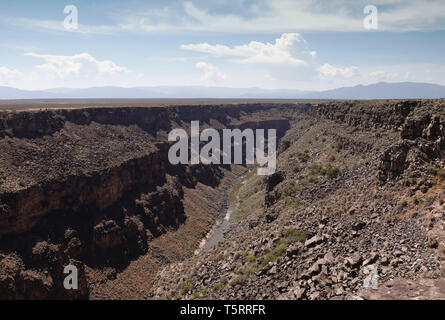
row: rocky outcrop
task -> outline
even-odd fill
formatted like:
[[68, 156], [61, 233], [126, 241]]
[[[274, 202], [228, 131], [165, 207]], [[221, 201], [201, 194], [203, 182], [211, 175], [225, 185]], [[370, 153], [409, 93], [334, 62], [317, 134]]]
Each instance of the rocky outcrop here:
[[380, 160], [379, 173], [379, 179], [383, 184], [388, 180], [395, 179], [408, 169], [412, 172], [417, 171], [419, 167], [426, 163], [432, 163], [437, 159], [443, 159], [445, 155], [445, 122], [441, 121], [440, 115], [434, 115], [427, 113], [420, 115], [414, 115], [406, 119], [405, 123], [402, 125], [400, 133], [401, 140], [383, 152]]
[[[32, 249], [32, 254], [27, 268], [24, 267], [25, 263], [17, 254], [0, 255], [0, 299], [87, 299], [89, 290], [85, 273], [84, 264], [79, 261], [73, 259], [69, 259], [61, 250], [60, 246], [50, 244], [44, 241], [36, 244]], [[76, 266], [78, 273], [78, 289], [74, 290], [66, 290], [63, 286], [65, 274], [63, 273], [64, 267], [70, 265]]]
[[362, 290], [361, 295], [367, 300], [443, 300], [445, 296], [445, 280], [441, 279], [429, 279], [409, 280], [400, 278], [396, 278], [385, 283], [377, 289]]
[[11, 234], [18, 234], [28, 232], [40, 224], [42, 219], [47, 215], [57, 211], [62, 211], [67, 209], [74, 214], [90, 210], [102, 211], [121, 199], [123, 195], [130, 191], [136, 186], [141, 184], [158, 185], [164, 178], [166, 170], [165, 163], [161, 161], [160, 152], [154, 152], [144, 157], [133, 159], [116, 167], [110, 168], [101, 172], [96, 172], [90, 175], [67, 176], [64, 181], [50, 181], [21, 190], [0, 194], [0, 200], [4, 211], [0, 218], [0, 236]]

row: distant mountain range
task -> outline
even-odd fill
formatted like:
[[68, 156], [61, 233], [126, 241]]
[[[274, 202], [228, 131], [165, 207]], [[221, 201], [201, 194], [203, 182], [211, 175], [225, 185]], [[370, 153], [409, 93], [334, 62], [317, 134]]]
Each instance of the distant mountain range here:
[[210, 98], [233, 99], [246, 99], [250, 98], [261, 99], [334, 99], [412, 99], [445, 98], [445, 86], [435, 84], [406, 82], [396, 83], [380, 82], [372, 85], [359, 85], [352, 87], [345, 87], [324, 91], [304, 91], [288, 89], [278, 89], [274, 90], [255, 88], [236, 88], [193, 86], [168, 86], [127, 88], [121, 87], [96, 87], [80, 89], [59, 88], [36, 91], [21, 90], [9, 87], [0, 87], [0, 99], [107, 99], [120, 98], [124, 99], [165, 98]]

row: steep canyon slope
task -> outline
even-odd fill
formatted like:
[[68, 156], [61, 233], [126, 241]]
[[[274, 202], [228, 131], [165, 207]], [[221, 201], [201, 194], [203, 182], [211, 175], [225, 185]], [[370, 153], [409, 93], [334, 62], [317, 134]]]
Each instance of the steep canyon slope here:
[[[169, 298], [300, 299], [387, 298], [388, 290], [379, 291], [393, 278], [399, 291], [388, 298], [415, 294], [405, 287], [416, 288], [414, 293], [444, 298], [445, 219], [445, 100], [420, 100], [416, 101], [351, 101], [288, 103], [266, 103], [165, 107], [100, 107], [0, 113], [0, 299], [44, 298], [137, 299]], [[231, 227], [222, 242], [194, 256], [195, 249], [223, 211], [231, 189], [248, 170], [245, 166], [171, 165], [168, 160], [168, 132], [175, 128], [189, 129], [190, 121], [199, 120], [204, 128], [275, 128], [280, 138], [277, 173], [267, 177], [251, 175], [235, 194], [240, 204], [231, 220]], [[63, 285], [63, 267], [70, 263], [80, 269], [79, 290], [64, 290]], [[363, 282], [370, 270], [377, 270], [379, 289], [365, 290]], [[430, 288], [427, 294], [421, 286]]]
[[169, 265], [160, 271], [152, 287], [151, 298], [215, 299], [445, 299], [445, 124], [445, 100], [424, 100], [417, 101], [332, 102], [312, 105], [301, 119], [295, 122], [280, 143], [279, 167], [277, 172], [268, 178], [254, 177], [240, 189], [238, 198], [241, 203], [226, 239], [213, 249], [179, 263]]

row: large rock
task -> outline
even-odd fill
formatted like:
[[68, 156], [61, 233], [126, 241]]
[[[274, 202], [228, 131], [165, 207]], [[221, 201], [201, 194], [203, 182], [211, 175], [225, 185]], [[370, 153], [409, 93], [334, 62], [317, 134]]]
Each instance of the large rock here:
[[305, 246], [309, 248], [314, 247], [319, 244], [323, 242], [323, 238], [320, 236], [317, 235], [305, 241]]

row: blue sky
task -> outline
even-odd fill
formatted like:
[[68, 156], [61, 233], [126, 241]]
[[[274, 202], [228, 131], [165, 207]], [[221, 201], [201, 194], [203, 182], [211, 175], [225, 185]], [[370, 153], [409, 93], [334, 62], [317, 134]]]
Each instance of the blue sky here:
[[[337, 87], [386, 81], [390, 82], [411, 81], [445, 84], [445, 0], [418, 1], [404, 0], [347, 1], [343, 0], [281, 0], [149, 1], [138, 0], [122, 1], [109, 0], [105, 1], [2, 0], [0, 4], [0, 85], [28, 89], [42, 89], [62, 87], [86, 87], [112, 85], [128, 87], [168, 85], [194, 85], [238, 87], [287, 88], [306, 90], [323, 90]], [[64, 28], [64, 7], [73, 4], [78, 9], [78, 29]], [[370, 4], [378, 8], [378, 29], [366, 30], [362, 22], [369, 13], [363, 9]]]

